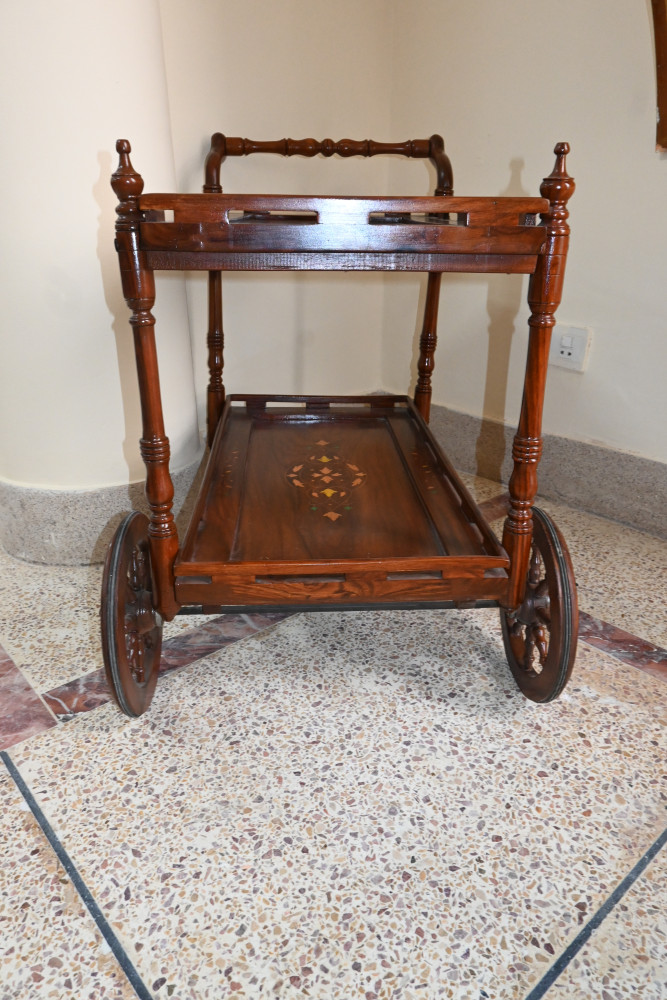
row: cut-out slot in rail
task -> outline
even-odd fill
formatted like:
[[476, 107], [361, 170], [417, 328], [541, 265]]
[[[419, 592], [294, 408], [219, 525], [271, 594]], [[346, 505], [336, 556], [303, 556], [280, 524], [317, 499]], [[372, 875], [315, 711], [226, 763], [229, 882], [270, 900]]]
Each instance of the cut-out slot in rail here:
[[250, 211], [242, 209], [228, 209], [227, 214], [227, 220], [230, 224], [241, 223], [271, 223], [294, 224], [315, 224], [319, 221], [317, 211], [301, 210], [268, 210]]
[[468, 213], [444, 212], [395, 212], [379, 211], [369, 213], [368, 222], [372, 225], [428, 225], [462, 227], [468, 227]]

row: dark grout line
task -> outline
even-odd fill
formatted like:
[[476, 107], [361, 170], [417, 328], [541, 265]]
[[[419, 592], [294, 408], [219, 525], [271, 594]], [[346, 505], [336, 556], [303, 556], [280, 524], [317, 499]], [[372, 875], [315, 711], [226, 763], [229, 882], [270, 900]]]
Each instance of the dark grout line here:
[[153, 1000], [153, 995], [142, 980], [130, 959], [83, 880], [71, 859], [40, 808], [30, 790], [6, 751], [0, 751], [0, 757], [39, 825], [65, 871], [92, 917], [104, 939], [108, 945], [140, 1000]]
[[550, 988], [611, 912], [667, 842], [667, 827], [588, 922], [540, 981], [525, 998], [525, 1000], [540, 1000]]

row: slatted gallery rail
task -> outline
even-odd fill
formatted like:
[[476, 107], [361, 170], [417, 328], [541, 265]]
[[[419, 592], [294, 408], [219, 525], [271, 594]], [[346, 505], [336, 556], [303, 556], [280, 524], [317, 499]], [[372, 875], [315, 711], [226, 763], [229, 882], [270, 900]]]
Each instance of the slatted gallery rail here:
[[[391, 255], [400, 255], [400, 269], [504, 271], [531, 273], [546, 238], [546, 228], [538, 223], [540, 215], [548, 211], [548, 201], [534, 198], [352, 198], [206, 194], [188, 195], [149, 194], [140, 198], [140, 245], [148, 254], [148, 264], [156, 268], [182, 267], [185, 254], [192, 269], [265, 270], [276, 266], [275, 254], [290, 254], [284, 261], [285, 269], [399, 269]], [[167, 253], [180, 255], [171, 264]]]

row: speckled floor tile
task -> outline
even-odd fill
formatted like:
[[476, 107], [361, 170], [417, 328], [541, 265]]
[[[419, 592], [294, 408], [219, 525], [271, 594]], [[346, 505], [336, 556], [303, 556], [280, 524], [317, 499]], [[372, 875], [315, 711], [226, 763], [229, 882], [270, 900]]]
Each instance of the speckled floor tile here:
[[[57, 567], [33, 564], [12, 558], [0, 548], [0, 641], [36, 691], [43, 693], [103, 667], [99, 633], [99, 608], [102, 567], [98, 565]], [[216, 616], [180, 616], [165, 625], [165, 640]]]
[[14, 749], [12, 756], [143, 977], [161, 995], [196, 1000], [267, 996], [357, 1000], [441, 998], [521, 1000], [666, 826], [664, 682], [636, 670], [583, 645], [572, 682], [558, 702], [542, 707], [526, 701], [516, 691], [504, 659], [495, 611], [301, 614], [161, 679], [149, 715], [129, 723], [109, 704]]
[[0, 828], [3, 846], [0, 875], [0, 1000], [63, 1000], [70, 997], [82, 1000], [136, 1000], [136, 996], [52, 850], [4, 766], [0, 762]]
[[470, 473], [458, 471], [458, 475], [478, 504], [491, 499], [503, 492], [506, 488], [495, 482], [482, 478]]
[[545, 995], [545, 1000], [590, 1000], [593, 996], [605, 1000], [660, 1000], [667, 995], [667, 849], [663, 848], [644, 873], [635, 883]]

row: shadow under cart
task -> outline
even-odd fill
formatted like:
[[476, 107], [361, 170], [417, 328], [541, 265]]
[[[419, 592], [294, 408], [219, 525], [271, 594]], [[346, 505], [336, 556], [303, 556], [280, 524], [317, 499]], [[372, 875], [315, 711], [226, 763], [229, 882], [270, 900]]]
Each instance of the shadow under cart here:
[[[119, 708], [130, 717], [147, 710], [157, 683], [163, 622], [181, 613], [499, 607], [506, 657], [520, 691], [535, 702], [553, 701], [567, 684], [576, 654], [578, 617], [575, 581], [565, 541], [549, 517], [534, 505], [541, 448], [541, 422], [551, 332], [561, 295], [569, 235], [567, 204], [575, 186], [566, 169], [567, 143], [557, 144], [555, 168], [540, 186], [541, 197], [454, 197], [451, 166], [440, 136], [400, 143], [298, 140], [258, 141], [213, 135], [202, 195], [143, 194], [143, 180], [130, 163], [130, 143], [118, 140], [119, 165], [111, 180], [119, 200], [116, 239], [124, 295], [132, 313], [143, 421], [142, 453], [146, 466], [150, 518], [135, 512], [124, 518], [110, 545], [104, 569], [101, 610], [103, 653], [108, 682]], [[222, 272], [275, 270], [418, 271], [428, 275], [415, 398], [397, 395], [339, 396], [226, 395], [223, 383]], [[528, 274], [529, 338], [521, 416], [514, 442], [509, 511], [500, 543], [428, 428], [441, 277], [447, 272]], [[209, 302], [208, 464], [188, 530], [180, 544], [172, 511], [173, 490], [160, 394], [153, 314], [156, 270], [207, 270]], [[219, 171], [226, 157], [252, 153], [340, 156], [390, 154], [430, 160], [438, 179], [433, 197], [352, 198], [222, 194]]]

